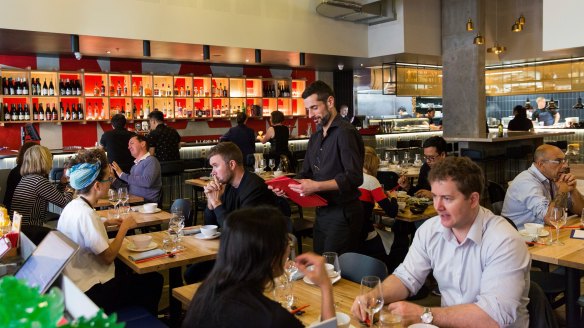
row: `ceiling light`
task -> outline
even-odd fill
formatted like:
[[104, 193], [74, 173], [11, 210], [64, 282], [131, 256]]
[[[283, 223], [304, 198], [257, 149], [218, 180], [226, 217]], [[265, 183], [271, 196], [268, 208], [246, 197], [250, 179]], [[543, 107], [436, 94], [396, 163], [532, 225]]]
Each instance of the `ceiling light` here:
[[502, 46], [500, 46], [496, 41], [493, 46], [494, 47], [488, 48], [487, 47], [487, 52], [490, 53], [500, 54], [506, 51], [506, 47]]
[[525, 17], [521, 14], [519, 18], [518, 17], [518, 21], [521, 26], [525, 25]]
[[248, 57], [247, 59], [246, 57], [245, 62], [248, 63], [249, 61]]
[[519, 23], [518, 19], [512, 26], [511, 30], [514, 32], [521, 32], [523, 28], [523, 26]]
[[579, 96], [577, 100], [577, 102], [573, 107], [573, 109], [584, 109], [584, 104], [582, 102], [582, 98]]
[[468, 31], [472, 31], [474, 30], [474, 26], [471, 18], [469, 18], [466, 24], [466, 30]]
[[484, 37], [483, 37], [479, 32], [473, 40], [473, 44], [477, 45], [481, 45], [485, 43]]
[[106, 54], [111, 54], [111, 51], [110, 50], [106, 50]]
[[530, 102], [529, 98], [527, 98], [525, 103], [524, 108], [527, 110], [533, 109], [533, 107]]

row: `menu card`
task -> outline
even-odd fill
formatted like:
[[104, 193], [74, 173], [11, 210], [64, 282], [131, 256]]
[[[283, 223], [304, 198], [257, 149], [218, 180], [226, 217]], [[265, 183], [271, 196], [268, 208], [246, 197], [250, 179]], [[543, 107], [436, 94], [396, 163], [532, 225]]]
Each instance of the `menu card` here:
[[283, 190], [290, 199], [297, 204], [303, 207], [312, 207], [325, 206], [328, 204], [325, 199], [316, 194], [302, 196], [297, 192], [293, 190], [288, 186], [291, 184], [300, 184], [299, 182], [291, 178], [284, 176], [282, 176], [266, 181], [266, 185], [267, 184], [275, 188]]
[[584, 239], [584, 230], [572, 230], [571, 234], [571, 238], [580, 239]]

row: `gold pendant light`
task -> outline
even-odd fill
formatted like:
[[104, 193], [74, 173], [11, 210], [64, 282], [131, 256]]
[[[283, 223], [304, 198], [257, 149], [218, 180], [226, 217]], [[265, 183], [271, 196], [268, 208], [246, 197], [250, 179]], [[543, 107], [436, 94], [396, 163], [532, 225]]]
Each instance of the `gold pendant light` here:
[[523, 29], [523, 25], [520, 24], [518, 19], [512, 26], [511, 30], [513, 31], [511, 32], [521, 32]]
[[506, 47], [502, 46], [499, 45], [498, 42], [495, 42], [493, 46], [494, 47], [487, 48], [487, 52], [490, 53], [500, 54], [506, 51]]
[[473, 31], [474, 29], [474, 27], [473, 22], [471, 18], [469, 18], [466, 24], [466, 30], [469, 31]]
[[525, 17], [521, 14], [519, 18], [518, 19], [519, 24], [523, 27], [525, 24]]
[[490, 53], [494, 53], [498, 55], [506, 51], [506, 47], [499, 45], [497, 39], [498, 41], [498, 0], [496, 0], [495, 3], [495, 41], [493, 47], [487, 48], [487, 52]]
[[473, 40], [473, 44], [478, 45], [483, 45], [485, 42], [484, 38], [479, 32]]

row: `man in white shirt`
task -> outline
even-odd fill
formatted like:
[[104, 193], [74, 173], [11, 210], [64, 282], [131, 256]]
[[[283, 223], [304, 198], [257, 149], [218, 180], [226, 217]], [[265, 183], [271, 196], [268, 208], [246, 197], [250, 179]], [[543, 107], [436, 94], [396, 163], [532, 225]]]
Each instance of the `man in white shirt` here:
[[[484, 179], [481, 169], [469, 159], [464, 157], [447, 157], [430, 170], [429, 179], [435, 207], [439, 215], [430, 219], [419, 228], [404, 262], [382, 284], [384, 301], [390, 311], [402, 316], [402, 324], [407, 325], [419, 322], [430, 323], [442, 327], [462, 327], [470, 324], [474, 327], [527, 327], [529, 320], [526, 306], [528, 301], [530, 258], [526, 245], [514, 228], [503, 218], [480, 206], [480, 193], [483, 189]], [[432, 269], [443, 297], [441, 307], [427, 308], [402, 300], [417, 293]], [[366, 318], [366, 296], [358, 296], [352, 307], [353, 314], [362, 321]]]

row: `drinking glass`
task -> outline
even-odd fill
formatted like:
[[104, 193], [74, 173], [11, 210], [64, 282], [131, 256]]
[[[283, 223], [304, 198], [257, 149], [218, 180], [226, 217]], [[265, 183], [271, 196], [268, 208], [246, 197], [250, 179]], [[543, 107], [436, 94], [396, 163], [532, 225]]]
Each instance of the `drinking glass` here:
[[272, 172], [274, 171], [275, 165], [275, 160], [274, 158], [270, 158], [269, 161], [269, 166]]
[[580, 228], [583, 229], [584, 229], [584, 210], [583, 208], [582, 213], [580, 219]]
[[175, 215], [174, 215], [170, 218], [169, 223], [169, 229], [168, 231], [171, 238], [175, 243], [174, 251], [175, 250], [180, 250], [185, 248], [180, 244], [180, 236], [184, 227], [184, 216], [180, 215], [181, 216]]
[[110, 203], [114, 206], [116, 206], [119, 200], [118, 193], [116, 190], [110, 189], [108, 191], [108, 199]]
[[296, 239], [289, 236], [288, 240], [289, 244], [289, 255], [284, 267], [287, 276], [290, 281], [293, 281], [295, 275], [298, 271], [299, 270], [295, 263], [296, 253]]
[[395, 153], [392, 157], [392, 164], [396, 165], [396, 166], [400, 163], [399, 158], [400, 157], [396, 154]]
[[423, 165], [422, 164], [421, 155], [419, 154], [415, 154], [415, 158], [414, 163], [413, 163], [415, 167], [419, 167]]
[[390, 152], [385, 152], [384, 158], [386, 162], [387, 160], [388, 164], [392, 159], [391, 160], [391, 156]]
[[119, 188], [118, 189], [118, 197], [121, 202], [122, 206], [125, 206], [129, 199], [129, 195], [127, 187], [121, 187]]
[[[361, 281], [361, 288], [360, 295], [362, 296], [359, 301], [361, 305], [365, 306], [367, 310], [370, 327], [373, 327], [375, 313], [379, 312], [383, 306], [383, 302], [384, 303], [380, 278], [376, 276], [364, 276]], [[361, 303], [365, 301], [365, 304]]]
[[409, 165], [410, 157], [409, 152], [405, 152], [403, 156], [403, 166], [407, 168]]
[[332, 264], [334, 266], [334, 270], [340, 277], [341, 273], [341, 270], [339, 262], [338, 255], [336, 252], [325, 252], [321, 255], [324, 257], [326, 263]]
[[260, 171], [263, 172], [265, 170], [266, 166], [266, 161], [265, 159], [261, 159], [260, 162]]
[[564, 245], [564, 243], [559, 240], [560, 228], [564, 225], [566, 224], [567, 219], [566, 215], [567, 215], [565, 210], [561, 208], [554, 208], [553, 211], [552, 215], [551, 220], [550, 220], [552, 224], [556, 229], [556, 233], [557, 237], [555, 242], [553, 242], [553, 244], [558, 245]]
[[379, 323], [379, 328], [401, 328], [402, 326], [402, 317], [398, 314], [393, 313], [386, 308], [388, 307], [382, 307], [380, 314]]
[[282, 275], [274, 280], [274, 300], [279, 303], [284, 307], [290, 310], [294, 302], [293, 285], [286, 275]]

